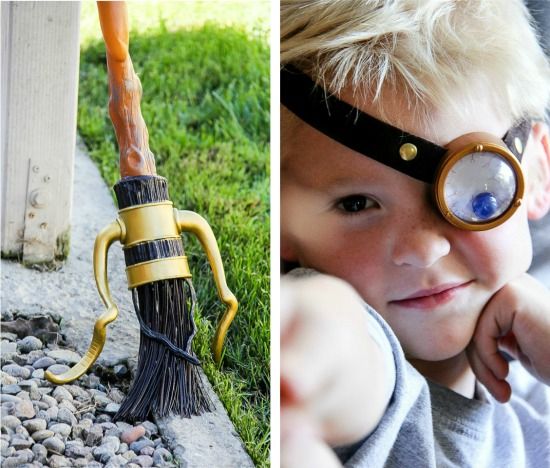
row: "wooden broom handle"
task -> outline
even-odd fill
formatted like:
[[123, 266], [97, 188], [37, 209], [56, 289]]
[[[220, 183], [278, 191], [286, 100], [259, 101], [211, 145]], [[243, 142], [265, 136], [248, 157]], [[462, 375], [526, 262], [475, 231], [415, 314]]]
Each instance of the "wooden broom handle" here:
[[121, 177], [156, 174], [154, 156], [149, 148], [148, 139], [148, 132], [141, 113], [140, 104], [142, 93], [141, 83], [133, 68], [129, 52], [128, 18], [126, 4], [123, 0], [119, 2], [99, 1], [97, 3], [101, 27], [106, 47], [107, 63], [109, 83], [109, 112], [115, 131], [120, 153], [120, 173]]

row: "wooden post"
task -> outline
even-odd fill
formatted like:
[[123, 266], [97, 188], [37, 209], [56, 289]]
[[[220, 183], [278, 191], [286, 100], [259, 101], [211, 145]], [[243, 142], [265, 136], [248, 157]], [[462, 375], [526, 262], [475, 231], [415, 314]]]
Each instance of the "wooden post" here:
[[1, 45], [2, 49], [1, 112], [2, 191], [1, 248], [3, 257], [20, 257], [27, 264], [46, 263], [66, 257], [68, 253], [75, 145], [79, 55], [79, 2], [1, 2]]

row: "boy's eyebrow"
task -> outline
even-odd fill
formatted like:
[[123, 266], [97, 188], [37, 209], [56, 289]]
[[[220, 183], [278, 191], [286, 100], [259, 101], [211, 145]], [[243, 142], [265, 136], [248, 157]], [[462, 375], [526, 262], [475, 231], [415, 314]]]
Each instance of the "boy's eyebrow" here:
[[[322, 87], [313, 82], [311, 78], [292, 66], [287, 66], [281, 70], [281, 103], [289, 110], [302, 120], [334, 140], [358, 152], [416, 179], [430, 184], [434, 182], [438, 168], [447, 150], [441, 146], [381, 121], [373, 117], [327, 93]], [[524, 121], [511, 129], [502, 139], [517, 159], [521, 160], [522, 153], [513, 143], [516, 138], [520, 138], [524, 148], [531, 128], [530, 121]], [[416, 147], [415, 158], [411, 160], [401, 157], [401, 149], [408, 142]]]

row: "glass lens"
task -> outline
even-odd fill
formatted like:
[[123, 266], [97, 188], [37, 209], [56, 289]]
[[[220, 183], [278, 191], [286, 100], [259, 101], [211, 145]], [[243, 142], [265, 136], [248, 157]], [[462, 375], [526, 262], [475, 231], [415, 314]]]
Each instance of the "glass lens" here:
[[465, 222], [476, 223], [491, 221], [505, 212], [510, 206], [515, 196], [517, 185], [515, 173], [510, 164], [499, 154], [488, 152], [477, 152], [466, 155], [455, 163], [448, 173], [444, 183], [444, 196], [447, 206], [454, 215]]

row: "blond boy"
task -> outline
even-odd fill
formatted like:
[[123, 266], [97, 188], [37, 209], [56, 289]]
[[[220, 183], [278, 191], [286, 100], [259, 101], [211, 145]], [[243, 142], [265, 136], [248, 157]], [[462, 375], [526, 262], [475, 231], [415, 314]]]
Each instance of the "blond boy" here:
[[[550, 96], [550, 68], [529, 23], [527, 12], [520, 1], [281, 1], [282, 104], [281, 111], [281, 251], [283, 260], [324, 274], [302, 279], [295, 273], [283, 281], [281, 361], [282, 411], [282, 462], [286, 466], [425, 466], [548, 466], [550, 458], [550, 292], [526, 273], [532, 257], [528, 220], [542, 217], [550, 208], [550, 137], [544, 119]], [[510, 364], [500, 350], [517, 359]], [[466, 158], [459, 152], [470, 145]]]

